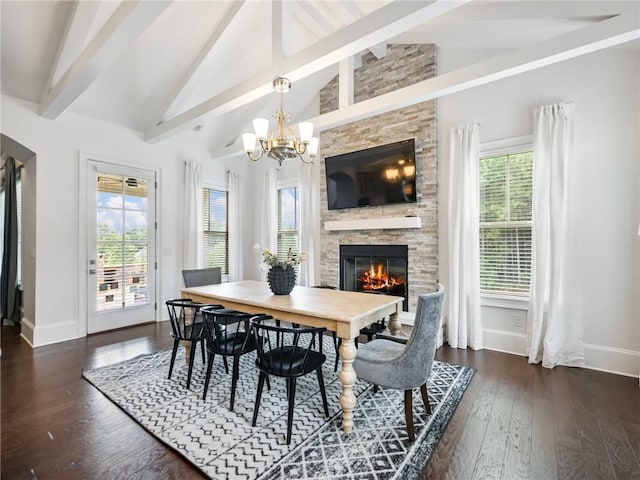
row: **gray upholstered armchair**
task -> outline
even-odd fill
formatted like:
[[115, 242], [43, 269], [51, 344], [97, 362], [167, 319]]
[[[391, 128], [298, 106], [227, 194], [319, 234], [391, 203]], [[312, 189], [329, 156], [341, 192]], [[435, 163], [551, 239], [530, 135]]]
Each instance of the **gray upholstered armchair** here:
[[377, 338], [359, 347], [353, 366], [359, 378], [374, 384], [377, 391], [377, 386], [405, 391], [404, 403], [408, 435], [411, 442], [415, 440], [412, 409], [412, 389], [420, 387], [426, 410], [430, 415], [431, 411], [429, 404], [426, 385], [434, 359], [444, 296], [444, 289], [440, 284], [437, 293], [420, 295], [413, 330], [408, 340], [398, 339], [391, 337]]

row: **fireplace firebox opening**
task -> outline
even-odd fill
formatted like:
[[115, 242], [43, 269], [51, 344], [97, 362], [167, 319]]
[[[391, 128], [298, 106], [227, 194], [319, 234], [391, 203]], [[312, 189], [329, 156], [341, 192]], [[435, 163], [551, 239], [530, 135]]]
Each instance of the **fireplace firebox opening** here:
[[340, 290], [355, 291], [376, 294], [384, 294], [404, 297], [403, 310], [408, 312], [408, 245], [340, 245]]

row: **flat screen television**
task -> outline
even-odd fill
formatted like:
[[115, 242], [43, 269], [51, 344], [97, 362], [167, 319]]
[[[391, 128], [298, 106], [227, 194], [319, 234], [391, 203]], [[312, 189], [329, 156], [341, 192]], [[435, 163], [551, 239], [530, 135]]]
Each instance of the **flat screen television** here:
[[414, 138], [393, 143], [325, 158], [327, 195], [328, 205], [329, 210], [416, 202], [416, 176], [415, 143]]

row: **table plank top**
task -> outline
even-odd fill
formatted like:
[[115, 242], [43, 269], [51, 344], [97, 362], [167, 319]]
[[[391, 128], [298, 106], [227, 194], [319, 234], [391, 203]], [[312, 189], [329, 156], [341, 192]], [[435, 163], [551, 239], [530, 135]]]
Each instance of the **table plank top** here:
[[397, 313], [401, 312], [403, 298], [398, 296], [382, 295], [318, 288], [295, 286], [290, 295], [274, 295], [266, 282], [248, 280], [181, 289], [184, 295], [203, 296], [218, 300], [222, 303], [226, 301], [251, 305], [256, 307], [308, 316], [334, 320], [340, 322], [356, 322], [363, 318], [369, 318], [381, 312], [386, 314]]

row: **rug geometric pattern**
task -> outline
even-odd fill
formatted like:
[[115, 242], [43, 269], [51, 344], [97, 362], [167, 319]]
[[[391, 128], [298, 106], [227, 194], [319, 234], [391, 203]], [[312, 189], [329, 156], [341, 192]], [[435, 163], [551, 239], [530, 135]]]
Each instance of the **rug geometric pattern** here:
[[298, 379], [291, 445], [285, 443], [287, 407], [284, 379], [270, 377], [271, 390], [264, 389], [256, 427], [251, 427], [258, 373], [255, 367], [255, 353], [242, 356], [233, 412], [229, 411], [231, 375], [226, 373], [221, 358], [216, 357], [206, 401], [201, 400], [205, 370], [198, 347], [190, 389], [185, 389], [187, 369], [184, 359], [184, 349], [180, 347], [171, 380], [167, 379], [171, 350], [143, 355], [127, 361], [83, 372], [85, 378], [153, 435], [180, 453], [209, 477], [215, 479], [255, 479], [264, 480], [287, 479], [406, 479], [419, 478], [424, 465], [435, 448], [473, 375], [473, 369], [435, 361], [428, 384], [432, 414], [427, 416], [418, 389], [414, 394], [413, 410], [416, 441], [412, 445], [408, 440], [404, 419], [403, 392], [381, 388], [375, 394], [368, 383], [358, 381], [353, 389], [358, 399], [354, 415], [354, 432], [348, 436], [342, 432], [339, 399], [341, 384], [333, 369], [335, 353], [331, 338], [324, 337], [323, 349], [328, 358], [323, 367], [330, 418], [325, 417], [315, 374]]

